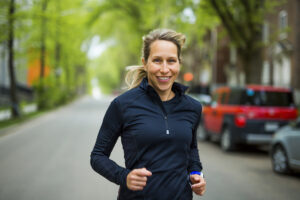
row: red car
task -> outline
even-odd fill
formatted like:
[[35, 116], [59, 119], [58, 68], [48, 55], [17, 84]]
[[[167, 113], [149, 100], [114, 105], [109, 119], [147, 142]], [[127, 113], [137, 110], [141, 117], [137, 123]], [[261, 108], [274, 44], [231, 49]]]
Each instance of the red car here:
[[221, 87], [215, 90], [212, 95], [212, 103], [203, 107], [203, 113], [201, 122], [198, 129], [198, 138], [201, 140], [206, 140], [210, 139], [220, 141], [221, 148], [225, 151], [233, 150], [240, 144], [254, 144], [258, 145], [265, 144], [269, 144], [272, 138], [273, 133], [280, 127], [297, 118], [297, 109], [294, 103], [292, 91], [290, 89], [277, 87], [253, 85], [249, 85], [245, 87]]

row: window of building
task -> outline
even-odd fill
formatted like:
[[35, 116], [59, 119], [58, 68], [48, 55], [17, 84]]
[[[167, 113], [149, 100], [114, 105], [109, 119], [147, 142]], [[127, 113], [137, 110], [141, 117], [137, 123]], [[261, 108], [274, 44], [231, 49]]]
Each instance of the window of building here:
[[266, 45], [269, 41], [269, 24], [266, 20], [263, 25], [263, 41]]
[[287, 36], [286, 28], [288, 27], [288, 13], [284, 10], [283, 10], [279, 12], [279, 25], [278, 23], [279, 31], [281, 32], [279, 37], [281, 38], [279, 39], [285, 39]]

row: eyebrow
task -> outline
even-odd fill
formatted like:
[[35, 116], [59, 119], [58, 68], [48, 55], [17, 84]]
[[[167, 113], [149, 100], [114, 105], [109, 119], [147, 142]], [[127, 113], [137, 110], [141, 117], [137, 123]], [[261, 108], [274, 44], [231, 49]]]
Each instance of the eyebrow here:
[[[152, 58], [162, 58], [164, 56], [154, 55], [153, 54]], [[174, 59], [178, 59], [177, 56], [171, 56], [169, 57], [166, 58], [169, 59], [171, 58]]]

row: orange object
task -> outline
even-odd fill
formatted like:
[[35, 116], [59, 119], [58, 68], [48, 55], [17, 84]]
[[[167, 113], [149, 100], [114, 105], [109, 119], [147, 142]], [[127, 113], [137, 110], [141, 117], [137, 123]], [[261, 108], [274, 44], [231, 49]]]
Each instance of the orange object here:
[[[32, 85], [34, 82], [39, 80], [40, 76], [41, 67], [40, 66], [40, 61], [41, 60], [37, 59], [29, 63], [29, 65], [27, 77], [27, 82], [28, 86], [32, 86]], [[46, 65], [45, 67], [44, 76], [47, 77], [50, 73], [50, 67]]]
[[186, 73], [185, 73], [183, 77], [184, 79], [184, 81], [188, 82], [192, 81], [194, 77], [192, 73], [188, 72]]

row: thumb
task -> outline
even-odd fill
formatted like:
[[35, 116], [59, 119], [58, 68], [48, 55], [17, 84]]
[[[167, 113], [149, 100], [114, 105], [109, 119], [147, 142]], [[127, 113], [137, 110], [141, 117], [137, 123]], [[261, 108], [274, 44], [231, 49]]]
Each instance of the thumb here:
[[142, 176], [151, 176], [152, 174], [150, 171], [145, 168], [141, 168], [139, 172], [139, 175]]
[[197, 182], [201, 181], [200, 180], [200, 177], [196, 175], [192, 175], [191, 177], [192, 181]]

